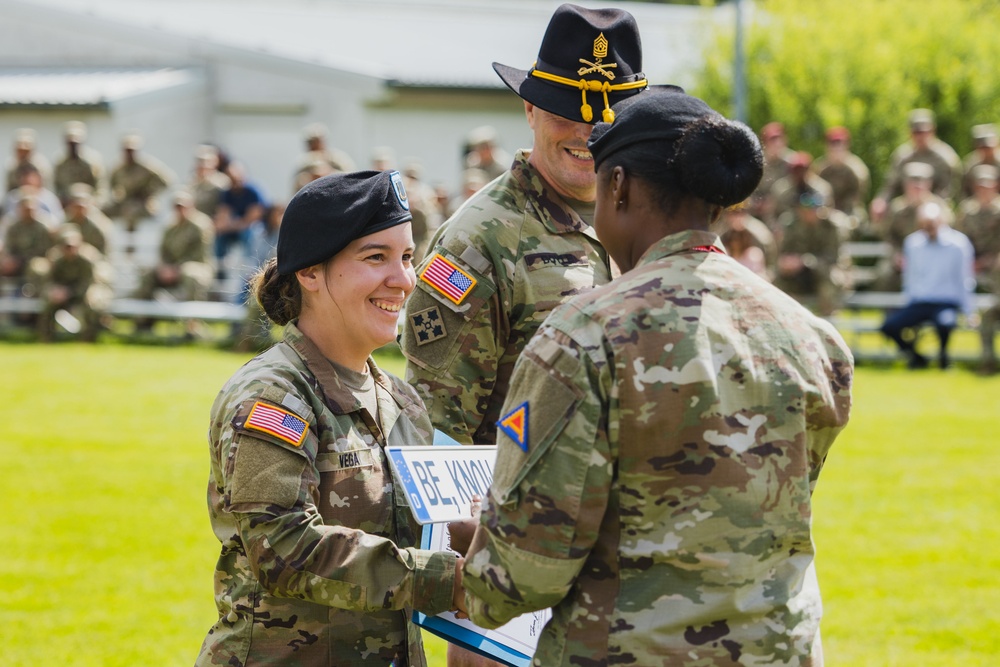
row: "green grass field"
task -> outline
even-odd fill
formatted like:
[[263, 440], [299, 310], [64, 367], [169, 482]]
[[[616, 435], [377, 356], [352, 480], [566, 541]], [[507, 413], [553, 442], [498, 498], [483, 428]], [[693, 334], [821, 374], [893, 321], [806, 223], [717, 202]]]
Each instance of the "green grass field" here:
[[[0, 362], [6, 387], [0, 406], [0, 506], [4, 518], [0, 564], [0, 664], [6, 666], [190, 666], [213, 618], [212, 573], [217, 551], [205, 508], [208, 411], [217, 389], [248, 356], [194, 347], [160, 347], [0, 344]], [[1000, 610], [1000, 378], [981, 379], [965, 371], [909, 373], [904, 370], [861, 368], [857, 374], [854, 419], [834, 448], [816, 494], [815, 527], [826, 613], [823, 630], [827, 664], [877, 667], [994, 666], [997, 662]], [[428, 641], [431, 665], [444, 665], [444, 643]], [[399, 357], [389, 355], [382, 364], [398, 373]]]

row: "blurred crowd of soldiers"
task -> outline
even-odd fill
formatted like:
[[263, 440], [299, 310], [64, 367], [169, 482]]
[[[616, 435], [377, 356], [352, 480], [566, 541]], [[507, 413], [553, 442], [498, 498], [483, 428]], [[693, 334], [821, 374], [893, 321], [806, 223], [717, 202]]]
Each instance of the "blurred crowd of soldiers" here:
[[[102, 157], [88, 145], [86, 125], [74, 120], [64, 126], [65, 153], [54, 164], [36, 149], [36, 132], [28, 127], [15, 132], [12, 156], [6, 165], [6, 186], [0, 208], [0, 278], [8, 288], [4, 294], [39, 297], [43, 304], [37, 320], [39, 337], [51, 340], [57, 323], [91, 341], [107, 320], [105, 314], [114, 294], [124, 295], [114, 276], [122, 261], [132, 261], [134, 232], [144, 220], [164, 220], [156, 264], [142, 267], [134, 290], [127, 297], [173, 301], [212, 299], [214, 286], [225, 277], [231, 254], [238, 250], [238, 286], [274, 253], [285, 200], [268, 198], [247, 176], [247, 169], [223, 148], [209, 143], [196, 146], [190, 180], [182, 184], [165, 164], [142, 151], [143, 138], [134, 132], [122, 137], [120, 162], [107, 174]], [[392, 148], [378, 147], [371, 157], [370, 169], [400, 169], [413, 213], [413, 230], [419, 260], [436, 229], [469, 196], [509, 167], [510, 157], [498, 147], [496, 130], [486, 125], [469, 133], [465, 147], [462, 183], [458, 191], [425, 182], [421, 164], [412, 160], [398, 166]], [[361, 169], [347, 153], [327, 145], [327, 127], [313, 123], [303, 129], [304, 150], [293, 170], [289, 196], [310, 181], [331, 173]], [[173, 211], [161, 215], [159, 204], [169, 190]], [[125, 239], [125, 246], [110, 254], [113, 239]], [[151, 320], [138, 320], [139, 329], [151, 327]], [[240, 290], [230, 298], [243, 299], [246, 291]], [[113, 234], [115, 223], [126, 233]], [[78, 317], [65, 317], [72, 308]]]
[[[93, 339], [116, 289], [113, 262], [107, 261], [113, 223], [132, 233], [142, 221], [159, 218], [158, 204], [164, 192], [171, 189], [173, 210], [162, 230], [157, 264], [143, 267], [131, 296], [142, 299], [203, 300], [210, 298], [212, 287], [224, 274], [228, 256], [237, 248], [243, 253], [238, 285], [274, 253], [284, 202], [269, 199], [247, 176], [247, 169], [218, 145], [197, 145], [189, 181], [181, 185], [167, 166], [142, 151], [142, 136], [132, 133], [122, 138], [120, 162], [107, 174], [100, 156], [86, 144], [86, 126], [73, 120], [64, 126], [65, 152], [54, 166], [36, 150], [34, 130], [17, 130], [6, 172], [6, 193], [0, 207], [0, 275], [16, 286], [19, 293], [43, 299], [37, 327], [42, 338], [51, 338], [59, 311], [77, 308], [83, 337]], [[972, 127], [974, 150], [963, 159], [936, 135], [933, 112], [918, 108], [909, 114], [909, 140], [894, 150], [881, 189], [872, 196], [870, 170], [852, 150], [850, 130], [837, 126], [826, 130], [826, 152], [818, 158], [790, 148], [783, 124], [771, 121], [759, 130], [766, 163], [761, 184], [746, 204], [726, 211], [718, 229], [731, 255], [819, 313], [832, 314], [847, 289], [858, 288], [850, 256], [842, 249], [848, 241], [884, 241], [891, 250], [873, 270], [872, 290], [899, 291], [904, 239], [917, 229], [916, 211], [923, 203], [936, 202], [947, 212], [947, 222], [968, 236], [974, 248], [976, 276], [980, 291], [996, 290], [1000, 244], [1000, 156], [997, 130], [991, 123]], [[401, 170], [414, 217], [413, 228], [419, 262], [434, 232], [469, 196], [510, 167], [510, 157], [499, 148], [496, 130], [487, 126], [470, 131], [464, 149], [463, 180], [458, 192], [426, 183], [420, 163], [397, 164], [393, 150], [384, 146], [373, 151], [369, 168]], [[327, 129], [319, 123], [303, 128], [304, 151], [294, 169], [290, 192], [323, 175], [360, 168], [350, 156], [327, 144]]]
[[869, 288], [881, 291], [899, 291], [905, 237], [918, 230], [917, 211], [922, 204], [935, 201], [946, 213], [946, 222], [965, 234], [974, 245], [976, 279], [981, 291], [995, 290], [1000, 248], [1000, 199], [998, 195], [999, 159], [997, 128], [989, 123], [971, 128], [974, 150], [962, 160], [953, 148], [937, 137], [933, 111], [915, 108], [909, 115], [909, 140], [894, 150], [880, 190], [872, 196], [870, 170], [851, 149], [851, 132], [845, 127], [830, 127], [825, 134], [825, 154], [814, 160], [810, 154], [790, 148], [783, 124], [776, 122], [767, 123], [759, 132], [765, 158], [764, 176], [759, 187], [745, 206], [725, 212], [721, 233], [732, 255], [823, 315], [833, 312], [846, 289], [856, 288], [850, 257], [842, 249], [846, 241], [884, 241], [890, 250], [877, 266]]

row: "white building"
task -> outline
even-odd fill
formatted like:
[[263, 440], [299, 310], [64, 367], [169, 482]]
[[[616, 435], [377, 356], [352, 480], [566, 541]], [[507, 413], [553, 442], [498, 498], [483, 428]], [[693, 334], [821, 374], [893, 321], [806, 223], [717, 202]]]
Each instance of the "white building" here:
[[[559, 2], [535, 0], [434, 0], [426, 2], [395, 0], [0, 0], [0, 156], [8, 155], [16, 128], [36, 128], [41, 151], [55, 164], [62, 153], [61, 127], [71, 118], [88, 124], [90, 145], [102, 153], [108, 169], [118, 163], [120, 136], [133, 129], [145, 137], [145, 151], [173, 168], [181, 184], [189, 178], [196, 144], [213, 142], [247, 165], [251, 177], [274, 199], [292, 195], [292, 172], [303, 150], [302, 127], [320, 121], [331, 129], [328, 143], [349, 153], [360, 168], [368, 168], [375, 147], [393, 147], [401, 167], [412, 158], [422, 163], [426, 180], [458, 188], [463, 141], [469, 130], [482, 125], [494, 125], [507, 152], [531, 145], [521, 101], [503, 85], [490, 66], [493, 61], [527, 69], [531, 67], [548, 20]], [[629, 10], [638, 20], [644, 48], [644, 69], [651, 82], [690, 85], [714, 27], [732, 22], [731, 7], [713, 8], [622, 2], [578, 3], [595, 7], [613, 5]]]

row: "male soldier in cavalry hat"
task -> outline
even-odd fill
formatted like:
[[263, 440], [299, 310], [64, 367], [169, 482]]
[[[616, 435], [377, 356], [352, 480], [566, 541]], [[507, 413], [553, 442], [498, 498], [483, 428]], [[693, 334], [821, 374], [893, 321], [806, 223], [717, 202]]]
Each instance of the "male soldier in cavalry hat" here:
[[[434, 426], [465, 444], [494, 444], [500, 412], [516, 358], [549, 312], [562, 301], [612, 280], [612, 263], [591, 227], [596, 184], [593, 160], [586, 144], [595, 121], [613, 121], [612, 104], [642, 92], [647, 84], [642, 68], [640, 36], [634, 17], [621, 9], [588, 9], [564, 3], [551, 17], [534, 64], [527, 70], [494, 63], [493, 68], [508, 87], [523, 99], [527, 121], [533, 133], [533, 149], [518, 151], [509, 170], [471, 197], [440, 229], [418, 271], [419, 281], [406, 306], [401, 345], [408, 360], [407, 380], [417, 388], [428, 407]], [[453, 649], [449, 655], [449, 665], [483, 664]]]
[[510, 169], [471, 198], [444, 224], [433, 241], [427, 258], [418, 269], [418, 287], [408, 301], [401, 344], [409, 361], [407, 375], [428, 403], [434, 425], [465, 444], [494, 444], [497, 419], [514, 362], [523, 346], [551, 309], [571, 296], [611, 280], [611, 262], [591, 228], [595, 190], [594, 162], [586, 145], [594, 122], [613, 116], [610, 105], [645, 89], [639, 34], [633, 16], [619, 9], [589, 10], [565, 3], [556, 10], [546, 31], [535, 65], [526, 71], [493, 63], [502, 80], [524, 100], [525, 114], [534, 136], [534, 149], [518, 151]]

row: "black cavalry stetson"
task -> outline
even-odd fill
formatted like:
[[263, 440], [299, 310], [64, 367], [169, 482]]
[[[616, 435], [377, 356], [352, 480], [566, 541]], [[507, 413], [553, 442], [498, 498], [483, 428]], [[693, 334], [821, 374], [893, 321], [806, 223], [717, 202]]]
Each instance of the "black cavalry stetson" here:
[[[521, 70], [494, 62], [493, 67], [506, 85], [524, 100], [549, 112], [573, 121], [591, 123], [601, 120], [613, 123], [612, 105], [641, 91], [647, 84], [642, 68], [641, 44], [637, 25], [632, 15], [620, 9], [588, 9], [564, 3], [554, 13], [544, 35], [535, 64], [530, 70]], [[602, 112], [595, 115], [592, 102], [597, 103]]]

